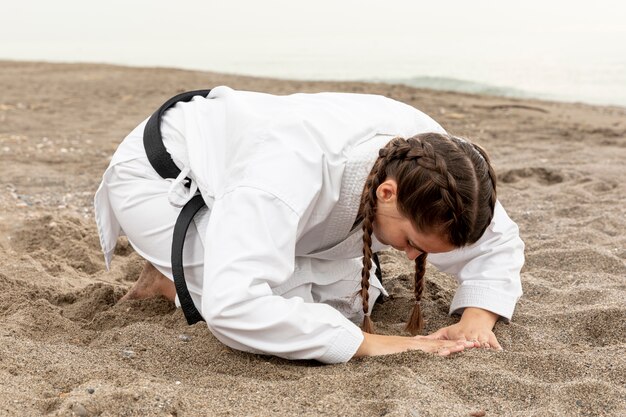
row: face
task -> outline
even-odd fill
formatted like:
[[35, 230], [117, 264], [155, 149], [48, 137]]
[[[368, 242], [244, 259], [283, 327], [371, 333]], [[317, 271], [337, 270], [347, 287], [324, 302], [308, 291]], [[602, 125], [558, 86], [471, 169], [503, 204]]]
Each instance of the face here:
[[413, 260], [419, 256], [422, 252], [431, 253], [436, 253], [447, 252], [456, 248], [443, 237], [434, 233], [429, 234], [417, 231], [409, 219], [401, 214], [397, 208], [397, 185], [394, 180], [388, 179], [377, 188], [377, 203], [376, 216], [373, 226], [373, 232], [375, 236], [381, 243], [391, 246], [400, 251], [404, 251], [409, 259]]

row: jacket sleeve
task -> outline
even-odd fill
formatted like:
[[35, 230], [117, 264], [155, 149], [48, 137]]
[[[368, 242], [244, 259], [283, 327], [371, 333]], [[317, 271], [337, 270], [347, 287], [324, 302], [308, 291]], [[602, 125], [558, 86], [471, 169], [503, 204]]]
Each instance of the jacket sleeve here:
[[270, 354], [289, 359], [315, 359], [325, 363], [347, 362], [354, 354], [364, 339], [359, 328], [327, 304], [315, 303], [305, 303], [301, 297], [285, 298], [273, 294], [272, 289], [286, 282], [294, 274], [295, 250], [299, 217], [284, 201], [267, 192], [251, 187], [238, 187], [219, 198], [213, 205], [206, 233], [205, 262], [201, 310], [209, 328], [216, 338], [232, 348], [250, 352]]
[[466, 307], [478, 307], [495, 313], [508, 320], [511, 319], [515, 306], [522, 293], [520, 274], [524, 261], [524, 244], [519, 236], [519, 230], [517, 226], [509, 217], [498, 200], [495, 207], [493, 219], [483, 235], [476, 243], [466, 247], [446, 253], [436, 254], [430, 254], [427, 259], [441, 271], [452, 274], [458, 279], [459, 286], [450, 306], [450, 314], [459, 313]]

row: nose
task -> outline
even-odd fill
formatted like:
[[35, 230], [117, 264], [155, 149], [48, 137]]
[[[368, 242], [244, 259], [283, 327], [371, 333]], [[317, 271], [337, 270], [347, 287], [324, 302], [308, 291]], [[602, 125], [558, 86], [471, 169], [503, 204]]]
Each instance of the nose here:
[[409, 260], [414, 261], [421, 253], [420, 251], [410, 246], [408, 246], [405, 250], [405, 252]]

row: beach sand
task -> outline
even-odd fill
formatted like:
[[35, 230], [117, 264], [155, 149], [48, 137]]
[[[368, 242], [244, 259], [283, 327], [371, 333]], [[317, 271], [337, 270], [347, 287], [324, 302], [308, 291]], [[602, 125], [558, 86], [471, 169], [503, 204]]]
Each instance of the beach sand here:
[[[99, 65], [0, 62], [0, 416], [202, 416], [206, 415], [455, 416], [626, 416], [626, 109], [436, 92], [383, 84], [284, 81], [169, 69], [149, 69]], [[382, 94], [408, 103], [428, 113], [453, 134], [467, 136], [488, 148], [498, 173], [500, 201], [520, 227], [528, 258], [522, 274], [524, 293], [510, 324], [498, 323], [495, 332], [505, 350], [501, 352], [474, 350], [446, 358], [415, 352], [357, 360], [342, 365], [324, 366], [314, 362], [285, 360], [235, 351], [217, 341], [202, 322], [188, 327], [181, 312], [160, 299], [115, 304], [137, 277], [143, 263], [122, 238], [110, 272], [105, 271], [93, 217], [92, 198], [111, 156], [124, 136], [169, 97], [180, 91], [224, 85], [274, 93], [340, 91]], [[374, 319], [381, 333], [400, 334], [411, 303], [410, 265], [399, 253], [387, 252], [381, 257], [390, 298], [375, 310]], [[446, 313], [456, 285], [454, 279], [429, 268], [425, 300], [426, 332], [457, 321]]]

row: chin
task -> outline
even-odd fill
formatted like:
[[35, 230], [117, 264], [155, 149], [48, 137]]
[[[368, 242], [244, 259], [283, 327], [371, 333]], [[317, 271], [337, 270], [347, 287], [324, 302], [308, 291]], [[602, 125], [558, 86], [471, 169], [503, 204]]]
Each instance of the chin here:
[[374, 228], [372, 232], [372, 234], [378, 242], [379, 242], [383, 245], [388, 246], [390, 246], [386, 239], [378, 234], [376, 229]]

